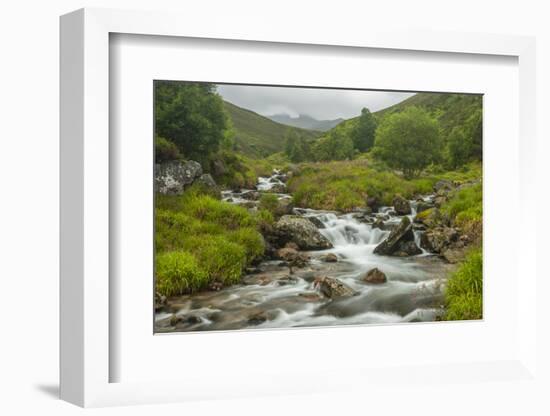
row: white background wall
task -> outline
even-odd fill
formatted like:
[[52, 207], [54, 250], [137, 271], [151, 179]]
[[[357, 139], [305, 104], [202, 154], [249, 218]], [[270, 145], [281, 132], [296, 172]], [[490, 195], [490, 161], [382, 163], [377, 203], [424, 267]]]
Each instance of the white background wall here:
[[[58, 368], [58, 63], [58, 16], [83, 6], [186, 11], [207, 22], [213, 16], [234, 20], [236, 27], [245, 19], [281, 21], [281, 31], [290, 25], [297, 25], [307, 31], [308, 25], [321, 24], [330, 32], [346, 25], [368, 25], [374, 22], [403, 26], [449, 30], [536, 35], [538, 43], [538, 98], [539, 164], [538, 187], [540, 191], [538, 207], [541, 219], [548, 216], [548, 166], [550, 130], [546, 123], [550, 110], [550, 43], [549, 14], [546, 1], [465, 0], [449, 2], [416, 0], [368, 1], [247, 1], [91, 0], [86, 2], [63, 0], [12, 0], [3, 2], [0, 11], [0, 86], [0, 172], [2, 199], [0, 203], [0, 299], [2, 336], [0, 342], [0, 413], [7, 415], [20, 414], [75, 414], [83, 410], [57, 400]], [[201, 403], [94, 410], [99, 414], [148, 414], [155, 412], [198, 414], [296, 414], [302, 412], [332, 415], [346, 412], [362, 414], [513, 414], [548, 414], [548, 404], [542, 405], [544, 392], [529, 387], [500, 383], [481, 386], [455, 385], [451, 389], [433, 385], [433, 394], [419, 394], [413, 389], [405, 390], [388, 386], [387, 393], [372, 398], [367, 390], [362, 396], [341, 393], [328, 397], [293, 397]], [[547, 331], [540, 334], [543, 344], [541, 364], [548, 366], [549, 336]], [[548, 245], [541, 236], [548, 235], [549, 225], [541, 221], [539, 236], [540, 254]], [[540, 304], [541, 320], [550, 317], [548, 306]]]

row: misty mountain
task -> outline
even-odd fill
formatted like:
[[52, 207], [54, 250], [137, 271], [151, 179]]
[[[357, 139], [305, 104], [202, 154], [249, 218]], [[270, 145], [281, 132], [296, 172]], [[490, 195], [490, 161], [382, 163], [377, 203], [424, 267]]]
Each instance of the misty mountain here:
[[301, 114], [297, 117], [292, 117], [287, 114], [277, 114], [270, 116], [267, 117], [278, 123], [284, 124], [289, 126], [301, 128], [310, 130], [314, 130], [324, 132], [329, 130], [333, 128], [345, 119], [340, 118], [332, 120], [318, 120], [308, 115]]

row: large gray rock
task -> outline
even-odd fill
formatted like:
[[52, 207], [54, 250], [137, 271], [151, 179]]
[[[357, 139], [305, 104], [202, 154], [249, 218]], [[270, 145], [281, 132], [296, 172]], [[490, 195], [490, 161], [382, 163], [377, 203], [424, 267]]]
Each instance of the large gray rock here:
[[294, 207], [294, 205], [291, 198], [282, 198], [277, 201], [277, 205], [274, 210], [274, 212], [275, 216], [279, 217], [280, 216], [292, 214]]
[[208, 194], [213, 196], [217, 198], [221, 198], [221, 192], [215, 181], [211, 175], [209, 174], [204, 174], [194, 181], [195, 184], [199, 184], [201, 186], [208, 192]]
[[452, 182], [448, 180], [439, 180], [434, 184], [433, 188], [434, 192], [436, 192], [437, 193], [441, 191], [446, 192], [451, 191], [454, 187]]
[[378, 268], [374, 268], [374, 269], [369, 270], [363, 278], [363, 279], [366, 283], [375, 284], [380, 284], [385, 283], [387, 282], [387, 278], [385, 274], [380, 270]]
[[442, 253], [454, 243], [458, 240], [459, 234], [457, 230], [453, 228], [447, 227], [438, 227], [429, 230], [422, 234], [421, 239], [421, 246], [427, 250], [433, 252], [438, 253]]
[[408, 200], [407, 200], [399, 195], [394, 198], [392, 204], [393, 202], [394, 209], [398, 216], [399, 215], [407, 215], [411, 214], [412, 210], [411, 211], [411, 206]]
[[392, 256], [403, 257], [409, 256], [418, 255], [422, 253], [422, 251], [417, 245], [414, 241], [407, 241], [405, 242], [401, 242], [399, 245], [398, 249], [392, 253]]
[[286, 191], [286, 186], [282, 183], [276, 183], [272, 185], [272, 187], [264, 191], [264, 192], [273, 193], [285, 193]]
[[241, 198], [252, 201], [256, 201], [260, 199], [261, 194], [257, 191], [251, 190], [250, 190], [242, 192], [239, 196]]
[[327, 277], [317, 277], [314, 281], [314, 286], [319, 289], [322, 294], [326, 297], [332, 299], [336, 299], [353, 296], [359, 294], [354, 290], [339, 280], [335, 278]]
[[366, 198], [366, 204], [372, 211], [374, 213], [378, 212], [379, 209], [381, 204], [380, 203], [379, 199], [376, 197], [371, 196]]
[[414, 219], [415, 223], [421, 224], [428, 228], [434, 228], [440, 226], [444, 226], [448, 224], [449, 220], [447, 216], [442, 213], [439, 209], [435, 208], [429, 208], [421, 212], [418, 212]]
[[203, 173], [201, 165], [195, 161], [190, 160], [188, 161], [171, 161], [155, 165], [155, 185], [156, 191], [162, 194], [173, 195], [182, 194], [187, 186], [191, 185], [197, 178], [201, 177], [202, 173]]
[[299, 216], [289, 215], [283, 215], [273, 227], [272, 234], [270, 238], [276, 245], [283, 246], [290, 241], [294, 243], [302, 250], [318, 250], [332, 248], [332, 244], [322, 235], [312, 222], [305, 218]]
[[410, 241], [414, 241], [414, 233], [412, 227], [412, 223], [408, 217], [403, 217], [400, 224], [390, 232], [390, 235], [375, 248], [374, 251], [375, 254], [384, 255], [391, 255], [396, 252], [400, 249], [401, 244]]

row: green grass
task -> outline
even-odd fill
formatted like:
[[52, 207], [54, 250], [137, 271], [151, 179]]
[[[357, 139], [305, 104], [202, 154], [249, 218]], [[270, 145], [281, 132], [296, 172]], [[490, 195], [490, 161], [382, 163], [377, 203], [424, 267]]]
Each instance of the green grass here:
[[234, 284], [239, 281], [245, 268], [264, 254], [265, 243], [258, 229], [266, 223], [274, 221], [271, 213], [262, 210], [253, 215], [244, 208], [221, 201], [190, 188], [185, 194], [178, 196], [157, 195], [156, 200], [155, 223], [156, 273], [157, 291], [163, 295], [170, 296], [188, 293], [207, 288], [213, 281], [227, 285]]
[[196, 258], [193, 254], [182, 251], [174, 251], [170, 252], [164, 252], [156, 255], [156, 291], [166, 296], [172, 296], [196, 290], [205, 285], [207, 278], [205, 271], [200, 267]]
[[465, 187], [455, 192], [449, 200], [441, 207], [441, 211], [449, 216], [455, 225], [466, 230], [479, 229], [481, 228], [483, 209], [482, 184], [479, 183], [472, 186]]
[[279, 204], [277, 195], [268, 193], [264, 193], [261, 197], [259, 203], [259, 207], [268, 211], [272, 213], [274, 215]]
[[469, 253], [467, 257], [449, 279], [445, 293], [446, 311], [443, 320], [465, 320], [482, 319], [482, 304], [483, 286], [482, 273], [483, 265], [482, 252], [481, 248], [477, 248]]
[[457, 181], [464, 181], [481, 174], [479, 164], [474, 164], [459, 172], [430, 173], [415, 179], [408, 180], [397, 174], [372, 161], [367, 156], [351, 161], [336, 161], [324, 163], [303, 163], [288, 184], [293, 195], [296, 206], [343, 211], [349, 211], [356, 207], [364, 207], [366, 196], [372, 196], [377, 197], [383, 205], [391, 205], [393, 198], [398, 194], [410, 199], [419, 194], [427, 194], [432, 192], [433, 186], [438, 180], [452, 178]]

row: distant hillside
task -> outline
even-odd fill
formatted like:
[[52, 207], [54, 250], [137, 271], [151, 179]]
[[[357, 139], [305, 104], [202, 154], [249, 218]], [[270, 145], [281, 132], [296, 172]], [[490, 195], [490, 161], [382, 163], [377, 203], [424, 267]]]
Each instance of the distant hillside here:
[[341, 118], [330, 120], [318, 120], [308, 115], [301, 114], [297, 117], [291, 117], [286, 114], [277, 114], [269, 117], [270, 119], [276, 122], [283, 124], [300, 128], [319, 131], [324, 132], [329, 130], [333, 128], [343, 121], [345, 120]]
[[[399, 103], [374, 113], [375, 117], [380, 121], [388, 115], [402, 111], [408, 107], [412, 106], [416, 106], [423, 109], [439, 120], [443, 135], [445, 138], [452, 128], [465, 122], [477, 109], [481, 108], [482, 102], [482, 95], [464, 94], [432, 93], [419, 93]], [[352, 129], [357, 124], [358, 117], [344, 121], [334, 129], [347, 131]]]
[[241, 108], [228, 102], [224, 102], [225, 108], [232, 120], [235, 132], [235, 139], [237, 150], [248, 156], [255, 157], [265, 157], [271, 154], [283, 151], [284, 147], [285, 135], [289, 129], [297, 130], [304, 138], [313, 140], [319, 136], [319, 132], [287, 126], [276, 122], [260, 115], [252, 111]]

